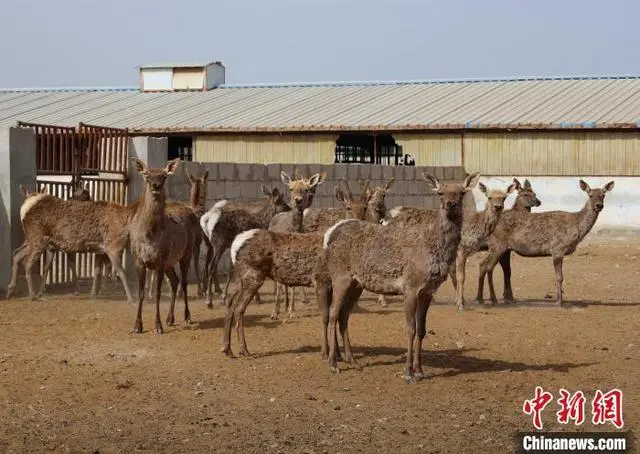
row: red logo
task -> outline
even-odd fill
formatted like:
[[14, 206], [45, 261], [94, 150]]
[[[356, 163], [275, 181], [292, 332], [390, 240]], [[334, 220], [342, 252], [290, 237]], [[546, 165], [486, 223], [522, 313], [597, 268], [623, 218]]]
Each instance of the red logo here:
[[542, 387], [536, 385], [534, 398], [530, 400], [525, 400], [523, 406], [523, 410], [525, 414], [533, 416], [533, 426], [541, 431], [542, 428], [541, 414], [544, 409], [551, 401], [554, 397], [551, 393], [544, 391]]
[[561, 409], [556, 413], [557, 417], [557, 421], [561, 424], [568, 424], [570, 420], [573, 420], [575, 425], [580, 425], [584, 422], [585, 416], [585, 405], [586, 399], [582, 391], [578, 391], [573, 394], [566, 390], [561, 388], [559, 392], [561, 396], [557, 401]]
[[592, 421], [594, 425], [603, 424], [609, 421], [618, 429], [622, 428], [624, 424], [622, 413], [622, 404], [623, 392], [617, 389], [615, 389], [603, 394], [601, 390], [596, 390], [594, 398], [592, 402], [592, 412], [593, 414]]

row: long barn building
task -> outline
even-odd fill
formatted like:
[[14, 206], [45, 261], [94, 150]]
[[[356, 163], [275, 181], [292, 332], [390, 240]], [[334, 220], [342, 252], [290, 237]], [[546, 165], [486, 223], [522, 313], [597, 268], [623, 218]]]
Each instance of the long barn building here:
[[514, 176], [530, 178], [546, 209], [578, 209], [585, 199], [577, 187], [578, 177], [584, 177], [595, 186], [614, 178], [616, 182], [602, 225], [640, 228], [637, 192], [640, 188], [640, 77], [579, 77], [363, 82], [298, 83], [239, 85], [225, 83], [225, 68], [220, 62], [181, 65], [165, 64], [140, 67], [140, 86], [123, 88], [63, 88], [9, 89], [0, 91], [0, 128], [15, 127], [19, 121], [72, 127], [80, 122], [126, 129], [133, 135], [168, 137], [169, 156], [204, 162], [326, 164], [339, 163], [401, 165], [408, 159], [419, 166], [462, 166], [467, 172], [478, 171], [501, 184]]

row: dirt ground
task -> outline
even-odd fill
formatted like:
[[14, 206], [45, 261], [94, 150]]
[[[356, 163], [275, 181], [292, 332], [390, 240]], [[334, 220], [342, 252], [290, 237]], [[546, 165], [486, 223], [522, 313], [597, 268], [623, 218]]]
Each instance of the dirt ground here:
[[[372, 295], [362, 300], [361, 309], [351, 317], [351, 339], [363, 370], [357, 371], [342, 363], [342, 373], [333, 375], [319, 353], [320, 321], [315, 304], [298, 304], [299, 317], [285, 323], [270, 320], [272, 291], [263, 292], [265, 304], [249, 306], [246, 333], [252, 359], [229, 359], [220, 353], [223, 309], [207, 310], [202, 300], [192, 299], [193, 324], [166, 328], [163, 336], [153, 333], [153, 305], [145, 305], [143, 335], [130, 334], [136, 311], [118, 294], [107, 295], [93, 303], [84, 292], [82, 296], [54, 295], [43, 303], [20, 299], [0, 303], [0, 452], [292, 452], [309, 453], [390, 452], [514, 452], [514, 433], [533, 429], [531, 417], [522, 413], [523, 400], [531, 398], [536, 384], [558, 396], [559, 387], [587, 394], [586, 423], [576, 430], [592, 430], [590, 403], [596, 389], [620, 388], [624, 393], [624, 428], [638, 433], [640, 417], [639, 339], [640, 315], [640, 242], [583, 245], [565, 261], [565, 293], [570, 308], [558, 309], [548, 297], [556, 293], [551, 259], [513, 259], [513, 281], [517, 304], [488, 307], [470, 303], [470, 310], [459, 314], [451, 304], [454, 290], [449, 282], [442, 285], [428, 314], [429, 334], [423, 363], [430, 378], [407, 386], [404, 376], [405, 336], [401, 301], [393, 297], [388, 308], [380, 308]], [[469, 263], [466, 296], [471, 300], [476, 290], [478, 254]], [[544, 430], [564, 429], [555, 421], [556, 401], [543, 411]], [[501, 273], [497, 272], [497, 292], [502, 294]], [[182, 304], [177, 304], [177, 319], [182, 320]], [[163, 321], [169, 304], [163, 296]], [[610, 422], [597, 430], [614, 430]]]

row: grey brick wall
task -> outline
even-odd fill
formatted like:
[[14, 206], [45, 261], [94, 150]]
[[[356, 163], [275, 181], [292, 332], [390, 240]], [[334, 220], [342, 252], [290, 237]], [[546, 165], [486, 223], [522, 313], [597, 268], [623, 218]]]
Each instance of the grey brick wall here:
[[[205, 163], [186, 162], [185, 167], [194, 175], [198, 177], [205, 169], [209, 170], [207, 209], [217, 201], [223, 199], [244, 200], [248, 201], [262, 198], [261, 185], [276, 187], [282, 191], [287, 191], [280, 179], [280, 172], [284, 171], [292, 175], [297, 167], [307, 178], [316, 172], [327, 172], [325, 183], [319, 187], [314, 203], [315, 206], [325, 207], [338, 206], [339, 202], [335, 199], [333, 189], [342, 179], [347, 179], [353, 195], [359, 194], [360, 188], [357, 179], [370, 180], [371, 187], [385, 184], [391, 177], [395, 178], [394, 186], [387, 196], [387, 208], [402, 205], [437, 207], [437, 196], [428, 192], [422, 173], [427, 172], [444, 181], [465, 179], [466, 175], [463, 167], [424, 167], [364, 165], [356, 164], [312, 165], [274, 164], [264, 165], [258, 164]], [[189, 184], [185, 172], [182, 170], [168, 180], [169, 196], [177, 200], [188, 200]]]

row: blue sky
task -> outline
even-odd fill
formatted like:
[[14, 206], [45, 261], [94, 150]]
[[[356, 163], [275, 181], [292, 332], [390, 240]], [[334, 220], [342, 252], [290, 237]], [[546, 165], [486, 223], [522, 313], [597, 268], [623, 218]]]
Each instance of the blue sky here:
[[1, 87], [66, 86], [112, 86], [137, 85], [137, 65], [162, 61], [222, 60], [227, 68], [227, 83], [348, 80], [382, 80], [522, 76], [640, 74], [640, 28], [636, 23], [640, 14], [640, 1], [496, 0], [477, 1], [359, 0], [236, 0], [230, 1], [168, 0], [2, 0], [0, 19]]

